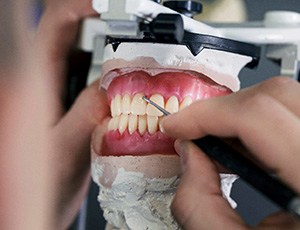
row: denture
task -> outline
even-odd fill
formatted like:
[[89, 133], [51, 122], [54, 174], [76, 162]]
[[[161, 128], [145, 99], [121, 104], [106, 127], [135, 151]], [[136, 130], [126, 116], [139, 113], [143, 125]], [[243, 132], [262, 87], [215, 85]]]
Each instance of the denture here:
[[[111, 114], [107, 127], [98, 126], [93, 136], [92, 143], [92, 176], [94, 180], [100, 187], [98, 199], [103, 210], [105, 218], [111, 226], [117, 229], [180, 229], [170, 211], [170, 206], [178, 184], [181, 171], [179, 157], [176, 153], [173, 146], [175, 140], [163, 134], [159, 124], [163, 114], [145, 101], [141, 97], [146, 96], [171, 113], [175, 113], [186, 108], [195, 101], [229, 94], [238, 89], [237, 71], [250, 60], [246, 58], [238, 63], [239, 67], [235, 67], [236, 58], [230, 54], [225, 54], [219, 51], [207, 51], [215, 53], [207, 54], [203, 53], [201, 58], [192, 56], [188, 51], [178, 50], [178, 46], [163, 44], [164, 50], [168, 49], [171, 53], [161, 53], [156, 44], [142, 44], [141, 57], [137, 51], [137, 43], [131, 44], [122, 44], [115, 52], [108, 44], [106, 57], [103, 67], [103, 72], [101, 82], [101, 88], [106, 90], [107, 99], [110, 106]], [[232, 182], [237, 179], [235, 175], [222, 176], [227, 183], [222, 183], [224, 195], [231, 203], [229, 195]], [[230, 68], [224, 66], [221, 61], [224, 57], [231, 60]], [[174, 62], [160, 58], [172, 56]], [[176, 59], [182, 62], [175, 62], [173, 56], [177, 54]], [[154, 47], [156, 51], [156, 56], [152, 53]], [[212, 64], [208, 58], [213, 57]], [[202, 62], [210, 63], [206, 65]]]

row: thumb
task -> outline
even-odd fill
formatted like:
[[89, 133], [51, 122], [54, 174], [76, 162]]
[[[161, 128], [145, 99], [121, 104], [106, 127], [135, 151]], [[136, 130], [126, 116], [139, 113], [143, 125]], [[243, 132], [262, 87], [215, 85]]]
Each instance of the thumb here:
[[91, 134], [97, 124], [101, 124], [104, 119], [108, 116], [109, 112], [109, 108], [104, 92], [98, 90], [98, 81], [97, 81], [83, 91], [75, 102], [73, 106], [55, 126], [53, 132], [55, 133], [54, 136], [59, 136], [57, 141], [61, 143], [60, 148], [63, 148], [68, 152], [72, 153], [72, 157], [75, 157], [77, 154], [83, 156], [82, 151], [89, 151], [89, 146], [90, 142]]
[[176, 141], [175, 146], [176, 151], [180, 154], [183, 174], [172, 205], [172, 211], [179, 224], [185, 229], [223, 229], [225, 225], [229, 229], [246, 229], [246, 228], [242, 220], [230, 206], [228, 202], [222, 197], [222, 192], [220, 186], [220, 179], [217, 168], [213, 162], [197, 147], [193, 143], [185, 141]]
[[103, 92], [98, 90], [98, 83], [95, 83], [83, 91], [73, 105], [73, 106], [55, 126], [51, 128], [51, 136], [53, 141], [52, 146], [54, 162], [56, 163], [56, 168], [54, 172], [56, 177], [58, 186], [62, 188], [57, 203], [57, 209], [55, 213], [57, 216], [58, 222], [60, 226], [68, 226], [77, 213], [87, 192], [89, 184], [90, 148], [91, 135], [95, 127], [105, 119], [109, 111], [106, 98]]

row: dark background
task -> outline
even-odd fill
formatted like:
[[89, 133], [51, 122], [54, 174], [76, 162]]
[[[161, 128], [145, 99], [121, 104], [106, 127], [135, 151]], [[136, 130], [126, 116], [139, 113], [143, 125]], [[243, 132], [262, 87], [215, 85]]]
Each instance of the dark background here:
[[[265, 216], [278, 210], [277, 207], [256, 192], [249, 186], [240, 179], [233, 185], [232, 196], [238, 204], [237, 211], [248, 224], [252, 225], [256, 224]], [[105, 221], [101, 218], [102, 214], [97, 201], [98, 189], [93, 183], [91, 187], [88, 198], [82, 208], [81, 214], [71, 229], [74, 230], [103, 230], [105, 227]], [[300, 12], [300, 1], [294, 0], [246, 0], [247, 11], [249, 20], [262, 20], [266, 11], [273, 10], [287, 10]], [[240, 74], [240, 77], [243, 88], [273, 76], [279, 75], [279, 67], [275, 64], [263, 58], [262, 59], [257, 68], [253, 70], [247, 69], [243, 69]], [[262, 50], [262, 57], [264, 53], [264, 47]]]

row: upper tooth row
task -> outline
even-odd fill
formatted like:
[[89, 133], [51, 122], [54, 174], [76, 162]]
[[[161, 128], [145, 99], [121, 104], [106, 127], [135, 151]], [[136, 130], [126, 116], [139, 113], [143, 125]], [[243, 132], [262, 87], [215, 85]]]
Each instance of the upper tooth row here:
[[[112, 117], [118, 116], [122, 114], [144, 115], [146, 114], [149, 116], [163, 116], [163, 113], [156, 108], [152, 105], [145, 102], [142, 98], [145, 95], [138, 93], [131, 99], [130, 95], [126, 94], [123, 97], [119, 94], [115, 96], [111, 102], [111, 113]], [[185, 97], [183, 101], [179, 105], [179, 102], [176, 96], [172, 96], [168, 99], [166, 104], [163, 96], [159, 94], [155, 94], [150, 97], [150, 99], [166, 110], [171, 113], [175, 113], [190, 105], [192, 102], [192, 98], [189, 96]]]

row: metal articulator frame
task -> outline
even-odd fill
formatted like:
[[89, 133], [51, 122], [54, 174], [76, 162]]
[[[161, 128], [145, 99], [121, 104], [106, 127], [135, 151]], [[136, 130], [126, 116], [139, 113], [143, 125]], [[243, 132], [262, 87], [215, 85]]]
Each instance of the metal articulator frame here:
[[276, 44], [272, 45], [267, 45], [266, 53], [266, 57], [270, 59], [275, 61], [279, 61], [281, 67], [280, 74], [284, 76], [288, 76], [294, 79], [299, 81], [300, 79], [300, 60], [299, 56], [300, 56], [299, 52], [300, 42], [299, 45], [293, 44], [284, 44], [280, 45]]

